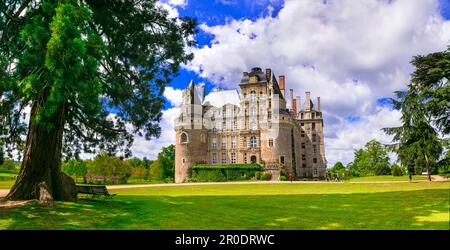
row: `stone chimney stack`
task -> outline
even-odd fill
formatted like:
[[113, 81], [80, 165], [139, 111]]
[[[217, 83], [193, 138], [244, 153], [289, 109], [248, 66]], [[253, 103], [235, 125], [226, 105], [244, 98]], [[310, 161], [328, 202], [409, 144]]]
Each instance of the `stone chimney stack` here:
[[279, 85], [281, 93], [283, 96], [284, 99], [285, 97], [285, 77], [284, 75], [280, 75], [279, 78]]
[[293, 89], [290, 89], [289, 94], [290, 106], [290, 110], [294, 110], [295, 108], [294, 102], [294, 98]]
[[306, 92], [305, 108], [306, 111], [310, 111], [311, 109], [311, 103], [310, 96], [310, 92], [308, 92], [310, 91]]
[[298, 97], [297, 95], [296, 100], [296, 113], [300, 112], [301, 111], [300, 100], [301, 100], [299, 95]]
[[206, 88], [204, 83], [202, 83], [201, 86], [202, 90], [201, 88], [201, 93], [202, 103], [204, 101], [205, 97], [205, 90]]
[[268, 82], [272, 81], [271, 80], [272, 72], [270, 68], [267, 68], [266, 71], [266, 77]]
[[320, 102], [320, 97], [317, 97], [317, 111], [321, 112], [320, 111], [321, 107], [319, 106], [321, 105]]

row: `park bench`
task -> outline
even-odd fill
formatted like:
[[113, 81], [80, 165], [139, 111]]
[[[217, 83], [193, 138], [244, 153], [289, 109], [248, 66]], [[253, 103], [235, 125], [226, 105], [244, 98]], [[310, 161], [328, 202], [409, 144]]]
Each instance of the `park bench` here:
[[116, 196], [116, 194], [110, 194], [107, 189], [106, 186], [102, 185], [76, 185], [77, 189], [77, 194], [82, 194], [91, 195], [92, 198], [95, 198], [99, 196], [103, 196], [105, 198], [113, 199], [114, 196]]

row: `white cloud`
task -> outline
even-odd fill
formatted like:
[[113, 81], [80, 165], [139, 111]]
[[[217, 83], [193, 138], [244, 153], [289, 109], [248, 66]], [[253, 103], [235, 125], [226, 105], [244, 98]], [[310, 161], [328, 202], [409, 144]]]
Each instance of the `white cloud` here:
[[[213, 35], [212, 45], [194, 49], [195, 59], [185, 67], [223, 87], [236, 88], [243, 72], [255, 66], [272, 68], [276, 74], [286, 74], [287, 89], [293, 88], [296, 96], [308, 90], [315, 96], [322, 96], [322, 109], [325, 113], [326, 154], [330, 163], [340, 160], [347, 162], [352, 159], [354, 147], [361, 147], [370, 139], [386, 140], [385, 136], [379, 129], [400, 118], [397, 113], [377, 106], [377, 99], [392, 96], [393, 91], [405, 88], [413, 69], [409, 63], [414, 55], [444, 50], [450, 40], [450, 22], [443, 20], [439, 13], [437, 0], [423, 0], [419, 1], [403, 0], [392, 1], [384, 0], [299, 1], [287, 0], [276, 18], [264, 17], [254, 20], [234, 20], [223, 25], [213, 26], [203, 24], [199, 27], [204, 31]], [[359, 123], [350, 123], [346, 118], [350, 116], [360, 117]]]

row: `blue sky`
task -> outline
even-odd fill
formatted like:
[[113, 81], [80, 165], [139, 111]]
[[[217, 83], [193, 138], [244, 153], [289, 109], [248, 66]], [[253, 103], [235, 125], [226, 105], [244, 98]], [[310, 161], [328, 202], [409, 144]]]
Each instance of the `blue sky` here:
[[215, 86], [228, 89], [236, 89], [243, 71], [248, 71], [253, 67], [272, 68], [276, 75], [286, 75], [287, 89], [293, 88], [296, 96], [304, 96], [304, 91], [310, 91], [313, 99], [320, 95], [324, 115], [325, 153], [330, 166], [339, 160], [346, 164], [352, 160], [354, 150], [363, 147], [368, 140], [375, 139], [387, 144], [393, 139], [381, 132], [381, 128], [399, 126], [401, 113], [392, 109], [389, 101], [394, 91], [405, 89], [413, 69], [409, 62], [413, 56], [444, 50], [450, 43], [450, 0], [330, 0], [324, 1], [304, 0], [160, 0], [173, 16], [189, 16], [197, 19], [199, 32], [196, 37], [199, 46], [193, 48], [194, 60], [183, 67], [180, 73], [167, 87], [164, 94], [167, 101], [161, 122], [162, 136], [150, 142], [136, 138], [133, 153], [140, 157], [154, 158], [162, 147], [174, 143], [173, 121], [179, 113], [182, 89], [192, 80], [196, 83], [206, 83], [207, 93]]

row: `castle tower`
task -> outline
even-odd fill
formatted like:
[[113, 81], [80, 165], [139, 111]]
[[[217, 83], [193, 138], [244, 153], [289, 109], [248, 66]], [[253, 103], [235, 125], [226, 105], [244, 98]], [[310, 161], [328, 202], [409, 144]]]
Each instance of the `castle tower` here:
[[183, 93], [183, 102], [181, 108], [181, 113], [179, 117], [174, 120], [176, 136], [175, 149], [176, 154], [175, 161], [175, 182], [180, 183], [189, 180], [192, 175], [192, 165], [207, 163], [206, 154], [203, 152], [207, 145], [207, 133], [203, 126], [202, 115], [203, 109], [200, 97], [198, 92], [198, 88], [194, 84], [192, 80], [188, 88]]

